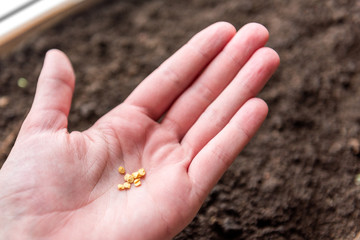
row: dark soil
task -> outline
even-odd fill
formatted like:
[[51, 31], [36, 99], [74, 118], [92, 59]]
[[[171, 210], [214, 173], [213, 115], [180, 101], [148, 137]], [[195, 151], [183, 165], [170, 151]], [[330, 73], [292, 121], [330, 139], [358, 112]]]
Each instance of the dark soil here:
[[[281, 58], [281, 66], [259, 97], [266, 99], [270, 109], [269, 117], [258, 134], [242, 153], [213, 190], [193, 222], [174, 239], [337, 239], [352, 240], [360, 229], [360, 186], [356, 184], [355, 178], [360, 171], [359, 146], [360, 128], [360, 3], [356, 0], [330, 0], [326, 1], [308, 0], [297, 1], [265, 0], [180, 0], [115, 0], [103, 2], [99, 5], [70, 18], [37, 36], [0, 61], [0, 141], [1, 159], [5, 160], [22, 121], [30, 108], [44, 55], [49, 48], [58, 48], [66, 52], [72, 61], [77, 74], [76, 90], [70, 118], [70, 129], [84, 130], [97, 119], [122, 101], [138, 83], [198, 31], [212, 23], [221, 20], [230, 22], [238, 28], [246, 23], [254, 21], [261, 23], [269, 29], [271, 35], [269, 45], [277, 50]], [[30, 84], [25, 89], [17, 87], [17, 80], [24, 76]]]

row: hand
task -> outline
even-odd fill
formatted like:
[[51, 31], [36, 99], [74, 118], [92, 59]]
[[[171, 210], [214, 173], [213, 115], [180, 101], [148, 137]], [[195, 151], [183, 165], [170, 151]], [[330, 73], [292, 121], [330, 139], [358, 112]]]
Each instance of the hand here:
[[[70, 62], [63, 53], [54, 49], [47, 53], [39, 80], [33, 105], [23, 124], [16, 142], [0, 173], [0, 239], [167, 239], [173, 237], [193, 219], [207, 195], [234, 159], [253, 136], [267, 115], [267, 104], [255, 97], [278, 66], [280, 57], [271, 49], [264, 47], [268, 37], [267, 29], [258, 24], [248, 24], [237, 33], [231, 25], [226, 23], [216, 23], [199, 33], [141, 83], [125, 101], [97, 121], [92, 127], [85, 131], [67, 133], [67, 120], [74, 88], [74, 75]], [[141, 186], [122, 191], [117, 190], [117, 184], [123, 183], [123, 177], [116, 169], [123, 165], [128, 173], [144, 167], [146, 174]]]

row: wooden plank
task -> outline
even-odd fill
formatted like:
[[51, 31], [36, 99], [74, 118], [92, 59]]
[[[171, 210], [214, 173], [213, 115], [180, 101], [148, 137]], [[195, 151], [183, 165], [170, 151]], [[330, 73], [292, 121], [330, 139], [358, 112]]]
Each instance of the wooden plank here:
[[49, 27], [70, 15], [89, 7], [100, 0], [63, 0], [53, 1], [45, 0], [37, 0], [32, 4], [11, 16], [5, 19], [0, 22], [0, 55], [4, 55], [8, 53], [18, 45], [36, 33]]

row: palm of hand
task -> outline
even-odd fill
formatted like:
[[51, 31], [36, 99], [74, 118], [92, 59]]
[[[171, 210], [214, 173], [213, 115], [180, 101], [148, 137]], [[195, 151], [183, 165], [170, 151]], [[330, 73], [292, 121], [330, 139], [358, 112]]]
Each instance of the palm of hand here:
[[[234, 30], [223, 22], [203, 31], [141, 84], [125, 102], [103, 117], [91, 128], [81, 133], [66, 131], [68, 113], [70, 105], [73, 80], [71, 67], [59, 52], [53, 52], [53, 60], [62, 62], [45, 64], [32, 110], [25, 121], [16, 143], [0, 175], [0, 207], [8, 218], [18, 217], [25, 227], [20, 224], [16, 228], [9, 226], [10, 230], [17, 229], [36, 237], [44, 237], [81, 239], [86, 234], [92, 233], [86, 239], [114, 239], [131, 236], [135, 239], [162, 239], [172, 237], [191, 221], [207, 194], [238, 153], [250, 139], [265, 117], [267, 109], [262, 101], [252, 98], [261, 88], [278, 65], [278, 57], [272, 50], [263, 48], [254, 53], [266, 43], [267, 33], [262, 27], [253, 24], [245, 27], [228, 43], [234, 34]], [[121, 165], [130, 173], [144, 167], [147, 173], [141, 187], [119, 192], [116, 186], [124, 181], [116, 169]], [[235, 74], [243, 67], [243, 76], [252, 77], [252, 83], [239, 84], [236, 90], [244, 95], [237, 101], [228, 94], [220, 94], [233, 79], [245, 80]], [[59, 101], [56, 96], [44, 93], [45, 79], [57, 79], [65, 86], [61, 94], [69, 101]], [[214, 82], [203, 91], [204, 79], [223, 74], [222, 84]], [[228, 74], [218, 67], [217, 59], [223, 60], [230, 59], [227, 63]], [[247, 48], [247, 53], [228, 55], [235, 48]], [[226, 148], [225, 140], [235, 141], [234, 146]], [[223, 110], [219, 107], [227, 103], [234, 103]], [[151, 90], [150, 86], [159, 86], [160, 90]], [[253, 53], [252, 63], [245, 64]], [[174, 70], [180, 63], [185, 66], [178, 70]], [[164, 82], [165, 75], [174, 81]], [[46, 110], [46, 121], [40, 115]], [[193, 97], [202, 95], [206, 101]], [[54, 101], [56, 106], [45, 105]], [[251, 38], [257, 39], [247, 46]], [[48, 70], [55, 66], [61, 70]], [[229, 44], [227, 52], [222, 48]], [[185, 115], [183, 109], [189, 110]], [[158, 121], [166, 113], [165, 117]]]
[[[119, 115], [118, 130], [113, 129], [112, 125], [100, 123], [84, 133], [73, 132], [69, 134], [65, 131], [44, 133], [43, 141], [39, 142], [38, 137], [27, 137], [24, 143], [38, 153], [37, 158], [32, 162], [28, 162], [26, 168], [17, 167], [16, 171], [22, 176], [17, 183], [10, 183], [16, 187], [17, 197], [30, 202], [26, 210], [31, 217], [29, 230], [34, 231], [34, 235], [55, 233], [60, 236], [70, 233], [80, 238], [91, 229], [115, 228], [113, 232], [94, 231], [91, 236], [98, 240], [108, 234], [109, 239], [131, 235], [136, 239], [145, 237], [149, 234], [155, 238], [161, 237], [178, 230], [171, 227], [176, 219], [180, 218], [182, 223], [186, 224], [193, 216], [193, 211], [189, 212], [186, 208], [190, 205], [200, 206], [201, 200], [190, 196], [191, 186], [187, 174], [185, 154], [176, 138], [160, 127], [159, 124], [133, 109], [126, 109], [127, 121]], [[116, 168], [122, 164], [130, 173], [144, 167], [147, 172], [141, 187], [119, 192], [116, 185], [123, 182], [123, 176], [118, 173]], [[28, 161], [28, 156], [16, 156], [20, 158], [25, 157], [24, 162]], [[122, 225], [113, 224], [121, 219]], [[19, 144], [23, 138], [18, 138]], [[139, 222], [146, 223], [139, 226]]]

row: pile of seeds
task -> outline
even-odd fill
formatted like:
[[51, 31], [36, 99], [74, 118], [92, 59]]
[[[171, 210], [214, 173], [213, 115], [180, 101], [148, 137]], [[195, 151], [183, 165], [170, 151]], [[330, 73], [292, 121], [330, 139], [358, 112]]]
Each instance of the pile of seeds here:
[[135, 186], [138, 187], [142, 184], [141, 183], [140, 178], [144, 177], [146, 173], [143, 167], [136, 172], [134, 172], [131, 174], [126, 173], [124, 167], [120, 166], [118, 169], [118, 172], [124, 176], [125, 183], [123, 184], [118, 184], [118, 190], [122, 190], [129, 189], [131, 188], [131, 184], [134, 183]]

